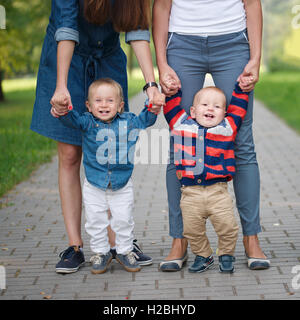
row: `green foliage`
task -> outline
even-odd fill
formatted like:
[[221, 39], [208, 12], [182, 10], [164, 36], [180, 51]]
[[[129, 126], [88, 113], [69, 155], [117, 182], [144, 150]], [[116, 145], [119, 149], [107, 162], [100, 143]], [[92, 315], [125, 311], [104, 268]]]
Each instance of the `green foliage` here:
[[300, 83], [300, 73], [294, 72], [276, 72], [274, 73], [270, 73], [262, 74], [261, 78], [255, 88], [255, 97], [262, 101], [267, 107], [275, 113], [286, 122], [289, 126], [293, 128], [300, 134], [300, 97], [299, 93]]
[[[287, 61], [288, 58], [285, 53], [284, 47], [286, 39], [291, 36], [294, 31], [292, 24], [293, 15], [292, 11], [292, 7], [297, 4], [298, 0], [288, 0], [284, 1], [278, 0], [262, 0], [264, 24], [263, 33], [263, 65], [268, 71], [275, 70], [288, 70]], [[288, 62], [288, 64], [292, 67], [293, 62], [297, 62], [292, 60]], [[284, 69], [278, 69], [282, 67]]]
[[274, 57], [271, 58], [269, 62], [269, 72], [277, 72], [281, 71], [296, 72], [300, 72], [300, 59], [292, 58], [287, 59], [287, 58], [284, 57], [282, 58], [274, 56]]
[[48, 22], [51, 2], [49, 1], [32, 0], [29, 2], [25, 0], [5, 0], [0, 2], [6, 9], [6, 30], [0, 30], [0, 69], [5, 71], [6, 76], [18, 73], [31, 73], [36, 71], [38, 66], [41, 48], [46, 26]]

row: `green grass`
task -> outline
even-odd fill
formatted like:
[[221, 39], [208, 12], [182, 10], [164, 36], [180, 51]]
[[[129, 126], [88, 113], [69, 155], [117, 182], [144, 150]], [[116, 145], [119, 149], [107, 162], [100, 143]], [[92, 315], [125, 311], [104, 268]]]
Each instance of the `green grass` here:
[[[3, 83], [6, 101], [0, 104], [0, 197], [20, 182], [28, 178], [33, 171], [41, 164], [50, 161], [52, 157], [56, 152], [56, 142], [50, 139], [44, 137], [34, 132], [29, 129], [34, 101], [36, 78], [21, 79], [5, 80]], [[141, 91], [145, 81], [139, 75], [129, 79], [129, 98]], [[0, 201], [0, 208], [6, 205]]]
[[291, 127], [300, 133], [300, 96], [299, 92], [300, 84], [300, 74], [295, 72], [278, 72], [274, 73], [267, 73], [262, 75], [258, 83], [255, 88], [255, 97], [259, 100], [263, 102], [269, 109], [275, 113], [287, 123]]
[[0, 197], [9, 190], [16, 184], [29, 177], [30, 173], [43, 163], [49, 161], [55, 152], [55, 142], [33, 132], [29, 129], [30, 125], [34, 98], [34, 85], [32, 79], [24, 83], [24, 90], [22, 86], [22, 81], [16, 80], [5, 81], [4, 86], [6, 101], [0, 104], [0, 147], [1, 151], [0, 156]]

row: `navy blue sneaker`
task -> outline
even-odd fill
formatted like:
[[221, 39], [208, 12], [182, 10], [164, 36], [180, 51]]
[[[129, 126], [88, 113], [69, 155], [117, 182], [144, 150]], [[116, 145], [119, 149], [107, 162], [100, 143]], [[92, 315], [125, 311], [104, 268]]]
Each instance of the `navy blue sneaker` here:
[[188, 269], [189, 272], [196, 273], [200, 273], [205, 271], [213, 266], [214, 262], [213, 256], [211, 254], [210, 256], [206, 258], [202, 256], [196, 255], [194, 262]]
[[152, 262], [152, 258], [143, 253], [143, 252], [138, 245], [136, 239], [134, 239], [133, 242], [133, 249], [132, 251], [135, 255], [136, 260], [139, 265], [142, 266], [151, 265], [153, 261]]
[[79, 268], [83, 265], [84, 265], [85, 261], [84, 255], [82, 249], [78, 246], [70, 246], [70, 247], [60, 253], [59, 256], [62, 259], [57, 263], [56, 268], [56, 272], [59, 273], [72, 273], [78, 271]]
[[[151, 265], [153, 261], [152, 262], [152, 258], [145, 254], [143, 252], [138, 245], [136, 239], [134, 239], [133, 242], [133, 248], [132, 253], [133, 251], [136, 260], [138, 264], [142, 266]], [[115, 259], [117, 254], [116, 249], [110, 249], [110, 253], [112, 254], [113, 259]]]
[[234, 273], [234, 267], [235, 257], [230, 255], [223, 255], [219, 256], [219, 268], [220, 272]]

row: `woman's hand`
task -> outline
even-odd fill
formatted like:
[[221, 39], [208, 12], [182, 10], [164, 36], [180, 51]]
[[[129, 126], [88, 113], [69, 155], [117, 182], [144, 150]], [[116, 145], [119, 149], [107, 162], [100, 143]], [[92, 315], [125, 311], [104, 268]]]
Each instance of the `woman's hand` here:
[[149, 111], [150, 111], [156, 114], [156, 115], [160, 113], [161, 109], [161, 108], [165, 103], [165, 95], [161, 93], [157, 87], [150, 87], [146, 90], [149, 101], [149, 106], [151, 106]]
[[53, 96], [50, 101], [50, 103], [52, 106], [51, 111], [50, 111], [53, 116], [57, 118], [60, 116], [65, 115], [68, 111], [68, 107], [73, 105], [72, 104], [71, 99], [69, 92], [67, 88], [56, 88], [56, 89]]
[[255, 86], [259, 79], [259, 73], [260, 65], [259, 61], [253, 60], [249, 60], [242, 73], [238, 78], [237, 80], [239, 83], [240, 88], [245, 92], [249, 92], [253, 90]]
[[169, 65], [164, 65], [166, 66], [161, 67], [159, 71], [160, 72], [159, 76], [160, 80], [160, 84], [162, 88], [163, 93], [167, 96], [170, 96], [176, 94], [179, 88], [180, 90], [181, 86], [181, 83], [176, 73]]

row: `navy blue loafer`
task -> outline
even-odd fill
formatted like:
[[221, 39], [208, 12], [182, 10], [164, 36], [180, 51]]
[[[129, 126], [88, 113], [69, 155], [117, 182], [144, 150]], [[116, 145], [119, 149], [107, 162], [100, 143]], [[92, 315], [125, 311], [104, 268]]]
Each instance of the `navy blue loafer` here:
[[270, 266], [270, 260], [266, 258], [267, 259], [261, 258], [250, 257], [245, 253], [247, 260], [248, 268], [251, 270], [261, 270], [268, 269]]
[[178, 259], [170, 260], [165, 260], [160, 263], [159, 267], [161, 271], [168, 272], [173, 272], [180, 271], [187, 260], [188, 259], [188, 255], [187, 251], [186, 251], [182, 258]]

